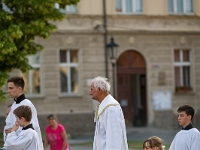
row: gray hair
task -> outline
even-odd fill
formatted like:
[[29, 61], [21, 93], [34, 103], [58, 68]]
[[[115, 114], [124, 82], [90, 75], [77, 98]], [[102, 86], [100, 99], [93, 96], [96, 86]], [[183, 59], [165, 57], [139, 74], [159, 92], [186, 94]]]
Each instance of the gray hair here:
[[92, 80], [92, 82], [96, 90], [99, 88], [103, 90], [104, 91], [105, 91], [109, 92], [111, 87], [109, 82], [107, 81], [108, 79], [104, 77], [99, 76], [95, 78]]

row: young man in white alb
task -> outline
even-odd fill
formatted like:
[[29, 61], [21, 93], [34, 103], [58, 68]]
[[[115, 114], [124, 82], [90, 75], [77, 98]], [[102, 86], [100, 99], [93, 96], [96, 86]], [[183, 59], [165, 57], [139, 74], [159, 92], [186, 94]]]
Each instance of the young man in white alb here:
[[[6, 124], [4, 128], [4, 138], [6, 141], [6, 135], [11, 132], [11, 128], [12, 128], [16, 121], [16, 118], [14, 114], [13, 115], [13, 111], [17, 108], [22, 105], [26, 105], [30, 107], [32, 112], [32, 117], [31, 122], [33, 126], [33, 127], [38, 134], [39, 138], [39, 150], [43, 150], [43, 146], [41, 134], [40, 128], [37, 116], [37, 111], [35, 107], [31, 101], [27, 99], [23, 93], [23, 88], [24, 90], [25, 83], [22, 77], [14, 76], [15, 77], [10, 77], [7, 81], [8, 90], [7, 91], [11, 98], [14, 98], [14, 103], [12, 104], [10, 112], [5, 120]], [[22, 130], [22, 129], [20, 126], [16, 132], [19, 135]]]
[[200, 150], [200, 132], [195, 128], [193, 126], [191, 121], [192, 121], [195, 111], [195, 110], [192, 106], [186, 105], [179, 107], [177, 111], [178, 113], [178, 124], [182, 126], [182, 130], [177, 133], [172, 142], [170, 146], [169, 150]]

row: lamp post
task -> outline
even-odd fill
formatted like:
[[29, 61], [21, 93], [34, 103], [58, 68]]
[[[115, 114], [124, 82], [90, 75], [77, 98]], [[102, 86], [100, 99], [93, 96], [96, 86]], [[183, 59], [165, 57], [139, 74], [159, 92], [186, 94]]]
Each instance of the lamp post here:
[[106, 5], [106, 0], [104, 0], [102, 1], [103, 7], [103, 20], [104, 34], [103, 33], [104, 37], [104, 45], [105, 59], [105, 75], [107, 79], [109, 75], [108, 74], [108, 60], [107, 56], [108, 58], [107, 51], [107, 32], [108, 34], [107, 27], [107, 20]]
[[115, 66], [117, 57], [118, 45], [114, 42], [114, 38], [112, 37], [111, 36], [111, 40], [109, 44], [107, 44], [108, 51], [106, 52], [108, 52], [108, 56], [110, 56], [110, 58], [112, 65], [112, 69], [113, 83], [113, 97], [116, 98], [115, 87]]

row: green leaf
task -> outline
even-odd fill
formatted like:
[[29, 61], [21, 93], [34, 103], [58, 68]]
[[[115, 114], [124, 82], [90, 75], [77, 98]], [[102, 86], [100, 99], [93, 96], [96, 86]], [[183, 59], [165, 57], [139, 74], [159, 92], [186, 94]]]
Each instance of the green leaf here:
[[[9, 8], [5, 10], [0, 7], [0, 89], [4, 86], [8, 76], [7, 74], [14, 69], [19, 69], [24, 72], [32, 68], [28, 63], [27, 55], [35, 54], [39, 51], [43, 49], [43, 46], [39, 44], [34, 41], [35, 37], [48, 38], [51, 32], [56, 30], [56, 26], [51, 21], [57, 21], [65, 19], [66, 15], [62, 13], [57, 9], [54, 6], [55, 3], [59, 3], [61, 7], [62, 6], [73, 4], [73, 5], [78, 4], [79, 0], [22, 0], [3, 0], [4, 4]], [[6, 95], [1, 89], [0, 92], [0, 102], [6, 99]]]

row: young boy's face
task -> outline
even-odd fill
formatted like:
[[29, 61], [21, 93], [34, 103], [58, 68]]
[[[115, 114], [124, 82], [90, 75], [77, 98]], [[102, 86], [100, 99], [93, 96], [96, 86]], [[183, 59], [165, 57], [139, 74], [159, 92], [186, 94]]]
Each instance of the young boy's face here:
[[16, 116], [16, 122], [17, 122], [19, 126], [23, 126], [24, 122], [24, 118], [22, 116], [21, 120], [20, 118]]

